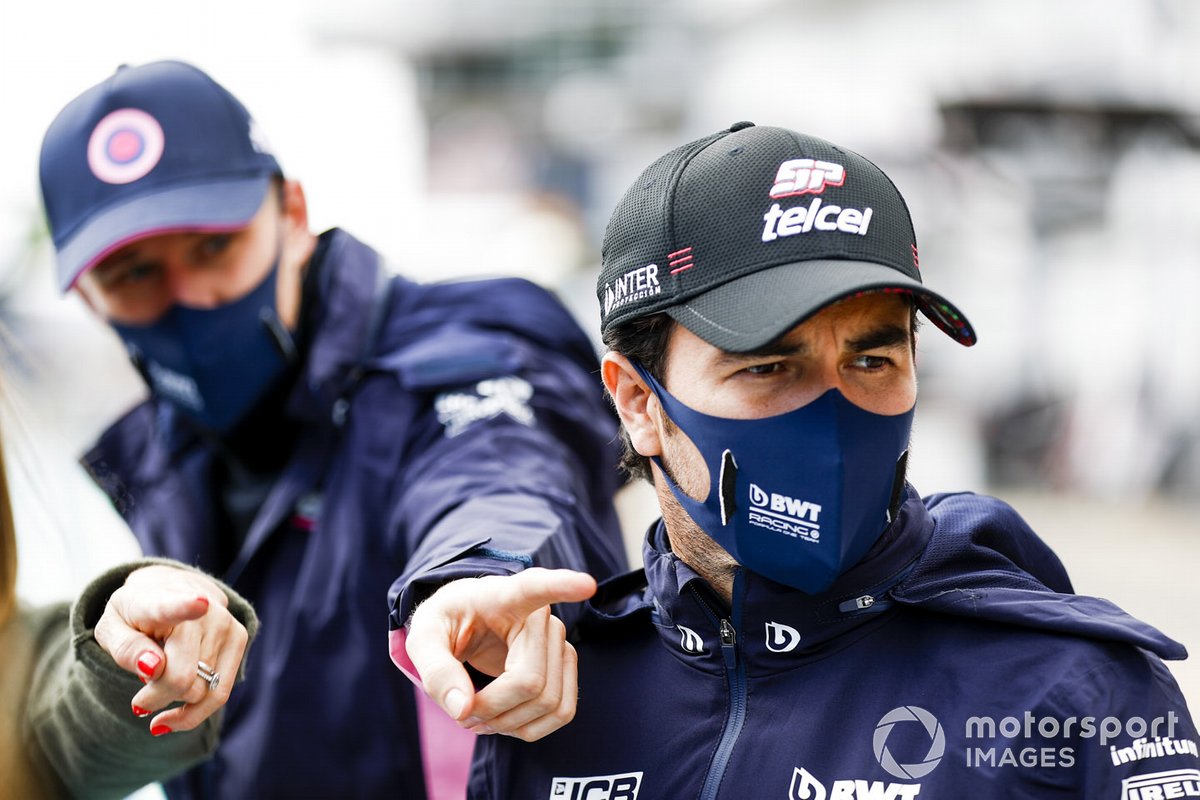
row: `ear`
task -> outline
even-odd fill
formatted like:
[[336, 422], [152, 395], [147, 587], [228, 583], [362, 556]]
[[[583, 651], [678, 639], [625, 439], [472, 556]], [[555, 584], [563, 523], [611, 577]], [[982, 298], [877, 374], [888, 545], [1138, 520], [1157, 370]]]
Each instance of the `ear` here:
[[609, 352], [602, 359], [602, 378], [635, 450], [646, 457], [663, 455], [660, 422], [662, 414], [658, 400], [628, 359], [619, 353]]
[[277, 307], [281, 321], [290, 330], [295, 330], [298, 323], [302, 277], [316, 244], [316, 238], [309, 229], [306, 198], [301, 184], [294, 180], [284, 180], [281, 190], [282, 204], [280, 211], [283, 230], [282, 252], [277, 280]]
[[302, 186], [299, 181], [285, 179], [282, 188], [283, 207], [282, 212], [290, 230], [303, 231], [306, 235], [309, 231], [309, 224], [306, 197]]

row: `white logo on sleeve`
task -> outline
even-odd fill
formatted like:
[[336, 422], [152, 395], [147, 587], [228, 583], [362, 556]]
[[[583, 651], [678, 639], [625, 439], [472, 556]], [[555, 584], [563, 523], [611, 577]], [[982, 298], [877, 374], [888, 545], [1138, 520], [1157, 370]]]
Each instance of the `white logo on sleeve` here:
[[613, 775], [582, 777], [556, 777], [552, 779], [549, 800], [637, 800], [643, 772], [635, 772]]
[[773, 622], [766, 622], [765, 626], [766, 630], [766, 646], [769, 651], [779, 653], [789, 652], [795, 649], [801, 641], [801, 635], [795, 628], [781, 623]]
[[1192, 769], [1182, 769], [1136, 776], [1122, 780], [1122, 800], [1165, 800], [1165, 798], [1177, 798], [1200, 797], [1200, 770]]
[[510, 376], [481, 381], [474, 388], [474, 394], [463, 392], [444, 393], [437, 396], [434, 403], [438, 420], [444, 427], [446, 436], [451, 438], [460, 434], [474, 423], [506, 414], [519, 423], [529, 426], [534, 424], [534, 413], [528, 403], [533, 394], [533, 387], [526, 381], [517, 377]]
[[1118, 748], [1115, 744], [1109, 747], [1110, 757], [1114, 766], [1142, 760], [1159, 758], [1176, 755], [1190, 755], [1196, 758], [1200, 753], [1195, 740], [1187, 739], [1155, 736], [1153, 740], [1146, 737], [1141, 737], [1134, 740], [1128, 746]]

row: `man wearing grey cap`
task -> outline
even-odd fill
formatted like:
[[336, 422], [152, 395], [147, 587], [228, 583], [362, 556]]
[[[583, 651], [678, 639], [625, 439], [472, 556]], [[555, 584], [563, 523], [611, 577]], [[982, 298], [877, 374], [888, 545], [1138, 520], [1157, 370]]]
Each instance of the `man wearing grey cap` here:
[[[458, 577], [520, 573], [511, 585], [536, 588], [544, 567], [568, 567], [601, 576], [620, 570], [624, 558], [610, 497], [618, 483], [616, 425], [592, 376], [597, 366], [591, 342], [551, 294], [523, 280], [419, 284], [389, 273], [377, 253], [342, 230], [310, 232], [303, 188], [283, 173], [244, 105], [208, 75], [185, 63], [165, 61], [122, 69], [68, 103], [46, 132], [41, 159], [42, 188], [63, 291], [75, 290], [122, 338], [151, 395], [108, 430], [84, 460], [148, 554], [174, 557], [220, 576], [256, 606], [264, 631], [228, 712], [215, 757], [166, 785], [171, 798], [461, 797], [473, 738], [417, 705], [423, 698], [393, 666], [391, 655], [403, 653], [404, 622], [422, 596]], [[517, 706], [524, 725], [555, 718], [574, 685], [563, 680], [564, 626], [534, 605], [518, 620], [511, 605], [526, 602], [519, 592], [492, 607], [520, 625], [498, 648], [513, 666], [542, 673], [540, 683], [499, 681], [476, 705], [498, 713]], [[201, 646], [205, 664], [221, 663]]]
[[[626, 469], [654, 483], [662, 513], [643, 543], [645, 569], [602, 583], [574, 630], [579, 700], [574, 721], [535, 743], [490, 735], [478, 744], [471, 790], [475, 798], [790, 798], [808, 800], [867, 798], [1183, 797], [1200, 795], [1196, 731], [1179, 691], [1160, 658], [1184, 658], [1185, 648], [1103, 600], [1075, 595], [1062, 564], [1011, 508], [992, 498], [967, 494], [919, 496], [904, 474], [917, 392], [915, 361], [917, 314], [965, 346], [977, 338], [963, 311], [924, 283], [907, 205], [890, 179], [868, 160], [844, 148], [794, 131], [740, 123], [658, 158], [631, 186], [608, 223], [598, 286], [604, 340], [603, 381], [622, 420]], [[410, 651], [424, 652], [422, 609], [410, 632]]]

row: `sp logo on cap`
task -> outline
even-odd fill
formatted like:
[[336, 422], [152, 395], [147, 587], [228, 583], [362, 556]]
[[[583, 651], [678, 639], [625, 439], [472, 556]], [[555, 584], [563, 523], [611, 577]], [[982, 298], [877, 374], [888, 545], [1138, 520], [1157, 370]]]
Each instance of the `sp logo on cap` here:
[[144, 111], [132, 108], [115, 110], [103, 118], [93, 130], [88, 143], [87, 156], [89, 167], [97, 178], [109, 184], [125, 184], [133, 182], [145, 176], [158, 164], [164, 149], [164, 135], [161, 127], [156, 119]]
[[847, 175], [842, 165], [826, 161], [804, 158], [784, 161], [778, 169], [774, 184], [769, 193], [771, 198], [779, 198], [807, 194], [821, 194], [827, 186], [842, 186]]

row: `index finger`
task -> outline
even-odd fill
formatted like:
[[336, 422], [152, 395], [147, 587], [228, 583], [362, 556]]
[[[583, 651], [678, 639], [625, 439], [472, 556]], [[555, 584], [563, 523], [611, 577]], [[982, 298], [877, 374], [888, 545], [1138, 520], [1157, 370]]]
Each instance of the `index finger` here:
[[491, 599], [492, 605], [518, 618], [523, 618], [544, 606], [567, 602], [580, 602], [589, 598], [595, 593], [597, 586], [595, 579], [587, 573], [566, 569], [549, 569], [534, 567], [511, 576], [504, 577], [496, 592]]
[[154, 595], [122, 588], [113, 593], [110, 603], [121, 619], [130, 627], [146, 633], [169, 629], [182, 622], [202, 618], [207, 612], [210, 601], [206, 596], [176, 591], [167, 591]]
[[473, 619], [478, 626], [502, 643], [508, 642], [513, 630], [520, 630], [520, 622], [537, 610], [555, 603], [583, 601], [595, 593], [597, 583], [590, 575], [573, 570], [561, 569], [530, 568], [514, 575], [454, 581], [441, 588], [414, 612], [404, 645], [408, 656], [419, 675], [426, 693], [455, 720], [462, 720], [470, 713], [475, 697], [474, 686], [457, 653], [463, 619]]
[[157, 665], [149, 673], [139, 667], [138, 660], [148, 651], [157, 655], [160, 664], [162, 650], [152, 637], [184, 621], [203, 617], [208, 610], [208, 600], [190, 595], [178, 595], [153, 598], [126, 598], [119, 589], [112, 597], [93, 633], [95, 639], [119, 666], [135, 674], [141, 673], [152, 678], [157, 676]]

